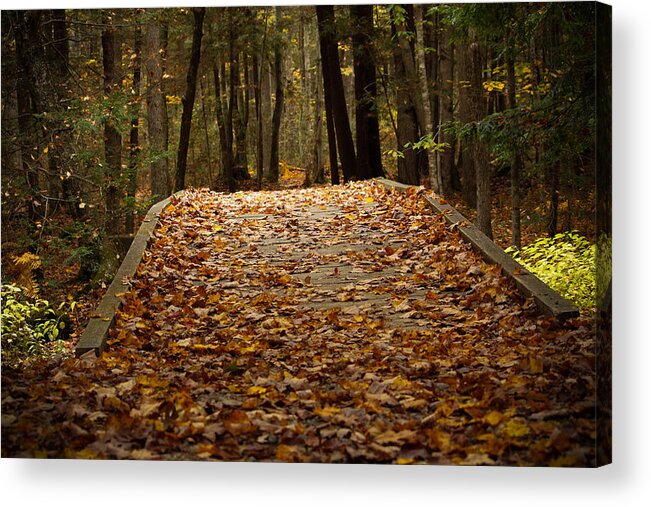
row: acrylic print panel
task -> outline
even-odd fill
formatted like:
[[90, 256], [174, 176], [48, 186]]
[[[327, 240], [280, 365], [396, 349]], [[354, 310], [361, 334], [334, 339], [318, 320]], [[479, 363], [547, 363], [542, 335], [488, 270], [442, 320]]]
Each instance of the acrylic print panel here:
[[39, 458], [594, 467], [611, 460], [611, 9], [602, 3], [549, 3], [228, 7], [2, 11], [2, 224], [2, 457]]

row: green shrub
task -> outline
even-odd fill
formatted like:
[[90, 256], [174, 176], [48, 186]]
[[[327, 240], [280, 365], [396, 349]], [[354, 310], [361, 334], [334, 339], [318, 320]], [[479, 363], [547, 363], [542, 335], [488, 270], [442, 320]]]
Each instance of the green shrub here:
[[[65, 310], [74, 310], [75, 303], [68, 304], [64, 302], [55, 309], [46, 300], [28, 297], [20, 287], [12, 284], [3, 284], [1, 289], [2, 303], [1, 329], [2, 333], [2, 358], [4, 363], [8, 364], [18, 362], [30, 357], [43, 357], [52, 349], [62, 349], [63, 342], [61, 338], [68, 332], [68, 321]], [[49, 348], [45, 345], [52, 342], [54, 346]]]
[[558, 293], [574, 302], [582, 310], [588, 310], [595, 307], [596, 295], [596, 247], [585, 238], [576, 232], [558, 234], [552, 238], [541, 238], [517, 251], [513, 246], [506, 250], [525, 267]]

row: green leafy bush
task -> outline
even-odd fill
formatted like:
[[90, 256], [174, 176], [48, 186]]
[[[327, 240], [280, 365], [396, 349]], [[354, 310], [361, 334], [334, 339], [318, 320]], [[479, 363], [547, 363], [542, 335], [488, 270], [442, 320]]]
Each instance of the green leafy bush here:
[[[41, 299], [28, 297], [21, 288], [13, 284], [3, 284], [1, 289], [2, 303], [1, 327], [2, 333], [2, 358], [4, 363], [14, 363], [29, 357], [45, 356], [49, 350], [62, 348], [62, 338], [67, 332], [67, 324], [66, 310], [74, 310], [75, 303], [63, 303], [56, 309], [52, 307], [48, 301]], [[54, 347], [46, 348], [46, 343], [54, 342]]]
[[595, 307], [596, 289], [596, 247], [584, 237], [575, 232], [558, 234], [552, 238], [541, 238], [519, 251], [512, 247], [506, 250], [525, 267], [558, 293], [571, 300], [583, 311]]

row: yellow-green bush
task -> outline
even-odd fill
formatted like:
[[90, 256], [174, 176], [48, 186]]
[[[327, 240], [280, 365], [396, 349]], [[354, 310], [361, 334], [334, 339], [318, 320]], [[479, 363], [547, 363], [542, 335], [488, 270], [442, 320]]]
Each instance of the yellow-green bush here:
[[74, 309], [74, 304], [63, 303], [56, 309], [52, 307], [48, 301], [28, 296], [19, 286], [12, 284], [3, 284], [1, 289], [2, 303], [1, 327], [2, 333], [2, 358], [4, 363], [12, 364], [29, 357], [42, 356], [47, 353], [46, 344], [52, 342], [59, 343], [60, 339], [67, 331], [66, 305], [70, 311]]
[[576, 232], [558, 234], [552, 238], [541, 238], [526, 246], [519, 251], [512, 247], [506, 250], [525, 267], [558, 293], [574, 302], [582, 310], [588, 310], [595, 306], [596, 291], [596, 249], [595, 245]]

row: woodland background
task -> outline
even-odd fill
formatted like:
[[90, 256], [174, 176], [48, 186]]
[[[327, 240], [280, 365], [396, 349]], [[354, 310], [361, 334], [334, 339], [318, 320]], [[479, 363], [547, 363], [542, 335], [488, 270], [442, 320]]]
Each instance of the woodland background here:
[[[405, 183], [424, 184], [459, 206], [487, 235], [514, 252], [552, 286], [587, 308], [595, 306], [595, 292], [605, 295], [609, 277], [594, 279], [596, 227], [601, 231], [601, 250], [609, 252], [609, 201], [596, 196], [596, 171], [609, 157], [606, 129], [599, 129], [598, 115], [607, 109], [596, 84], [608, 79], [594, 55], [600, 43], [607, 51], [607, 31], [596, 29], [605, 20], [592, 2], [579, 3], [386, 5], [139, 9], [99, 9], [3, 11], [2, 224], [3, 276], [33, 299], [40, 293], [51, 302], [57, 327], [65, 310], [77, 320], [74, 305], [90, 306], [115, 271], [143, 214], [151, 204], [187, 186], [229, 190], [339, 183], [384, 175]], [[570, 251], [570, 257], [556, 258], [558, 249]], [[49, 327], [40, 334], [53, 337]]]

